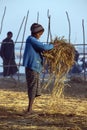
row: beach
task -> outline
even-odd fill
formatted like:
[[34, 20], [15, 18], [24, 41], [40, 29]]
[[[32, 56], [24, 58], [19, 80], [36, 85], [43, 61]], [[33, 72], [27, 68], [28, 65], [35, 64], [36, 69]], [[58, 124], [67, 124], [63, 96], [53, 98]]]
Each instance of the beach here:
[[26, 82], [24, 78], [24, 74], [20, 75], [20, 80], [16, 79], [9, 78], [5, 78], [1, 77], [0, 80], [0, 129], [3, 130], [87, 130], [87, 82], [80, 78], [73, 78], [65, 83], [64, 89], [61, 97], [57, 98], [54, 95], [53, 98], [51, 94], [52, 88], [51, 90], [52, 86], [50, 86], [46, 89], [43, 88], [42, 90], [42, 94], [41, 96], [36, 98], [33, 107], [33, 109], [35, 113], [31, 115], [26, 114], [25, 111], [27, 108], [28, 103], [27, 90]]

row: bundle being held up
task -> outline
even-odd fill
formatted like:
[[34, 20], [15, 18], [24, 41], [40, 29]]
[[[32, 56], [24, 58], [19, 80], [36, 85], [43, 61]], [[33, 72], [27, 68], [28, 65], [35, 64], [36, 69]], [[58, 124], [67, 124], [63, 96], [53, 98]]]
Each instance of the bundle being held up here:
[[45, 52], [44, 52], [43, 56], [44, 55], [46, 62], [44, 63], [48, 63], [48, 65], [50, 69], [50, 70], [52, 73], [55, 72], [55, 74], [61, 73], [68, 72], [74, 63], [75, 49], [72, 44], [65, 42], [63, 39], [59, 40], [58, 38], [54, 38], [56, 39], [51, 43], [56, 44], [54, 43], [58, 44], [58, 47], [55, 48], [49, 51]]
[[[45, 64], [49, 65], [48, 66], [48, 70], [50, 73], [55, 75], [54, 90], [56, 86], [57, 87], [59, 88], [58, 85], [60, 86], [60, 84], [63, 84], [64, 86], [64, 76], [67, 74], [74, 63], [75, 51], [75, 50], [74, 46], [69, 43], [68, 43], [63, 39], [61, 39], [55, 38], [53, 42], [51, 43], [56, 44], [57, 44], [59, 45], [55, 48], [49, 51], [43, 53], [45, 54], [43, 54], [45, 58]], [[51, 79], [50, 80], [51, 82]]]

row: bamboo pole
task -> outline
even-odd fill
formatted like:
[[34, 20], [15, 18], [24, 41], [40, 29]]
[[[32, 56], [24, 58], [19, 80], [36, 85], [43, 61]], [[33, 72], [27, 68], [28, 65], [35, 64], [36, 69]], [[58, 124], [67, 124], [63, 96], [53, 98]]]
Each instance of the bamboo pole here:
[[48, 31], [47, 40], [47, 44], [49, 42], [49, 38], [50, 36], [50, 41], [52, 41], [52, 37], [51, 30], [50, 24], [51, 26], [51, 15], [49, 15], [49, 8], [47, 12], [48, 22]]
[[1, 22], [0, 33], [1, 35], [3, 24], [4, 19], [6, 12], [6, 7], [5, 5], [4, 11]]
[[21, 24], [16, 38], [15, 43], [16, 44], [21, 31], [25, 18], [25, 16], [24, 16]]
[[85, 59], [85, 34], [84, 23], [84, 19], [82, 19], [82, 23], [83, 35], [83, 54], [84, 60], [83, 64], [84, 68], [84, 81], [86, 81], [86, 72]]
[[39, 12], [37, 12], [37, 24], [39, 21]]
[[67, 10], [66, 13], [67, 17], [69, 28], [69, 44], [71, 40], [71, 28], [69, 16]]
[[24, 41], [24, 40], [26, 29], [28, 19], [29, 11], [28, 9], [27, 14], [25, 24], [23, 34], [22, 41], [20, 49], [20, 57], [19, 62], [18, 75], [18, 81], [19, 79], [19, 72], [21, 61], [21, 57], [22, 49]]
[[[51, 42], [52, 40], [51, 27], [50, 28], [51, 22], [51, 15], [49, 15], [49, 8], [47, 12], [48, 22], [48, 30], [47, 39], [47, 43], [51, 43], [49, 41], [49, 37]], [[48, 63], [45, 63], [45, 57], [44, 60], [44, 71], [42, 79], [42, 85], [44, 83], [44, 79], [46, 74], [48, 71]]]

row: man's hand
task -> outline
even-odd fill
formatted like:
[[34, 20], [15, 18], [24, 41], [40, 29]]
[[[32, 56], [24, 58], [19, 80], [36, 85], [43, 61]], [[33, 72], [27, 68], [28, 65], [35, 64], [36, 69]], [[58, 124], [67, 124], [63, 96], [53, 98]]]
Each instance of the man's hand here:
[[58, 47], [58, 43], [55, 43], [54, 46], [54, 48], [57, 48]]

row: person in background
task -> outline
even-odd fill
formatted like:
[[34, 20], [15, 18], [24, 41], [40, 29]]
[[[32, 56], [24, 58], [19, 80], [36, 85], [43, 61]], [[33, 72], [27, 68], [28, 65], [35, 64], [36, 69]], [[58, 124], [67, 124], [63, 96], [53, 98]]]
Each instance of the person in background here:
[[87, 69], [87, 64], [86, 57], [82, 57], [80, 61], [82, 62], [82, 66], [81, 64], [83, 70]]
[[32, 112], [32, 106], [35, 98], [41, 95], [40, 77], [40, 72], [42, 71], [43, 63], [43, 58], [42, 53], [45, 51], [52, 49], [58, 45], [54, 44], [56, 45], [44, 43], [39, 41], [39, 39], [43, 33], [44, 31], [44, 30], [43, 26], [37, 23], [33, 23], [31, 26], [30, 31], [31, 31], [31, 35], [27, 38], [24, 52], [23, 57], [23, 66], [25, 66], [25, 71], [27, 84], [28, 90], [28, 98], [29, 100], [27, 112], [31, 114]]
[[75, 55], [74, 59], [75, 63], [72, 67], [69, 73], [70, 74], [78, 74], [82, 72], [82, 68], [78, 63], [79, 57], [79, 53], [76, 49], [75, 51]]
[[79, 58], [79, 53], [76, 49], [75, 52], [75, 60], [74, 58], [75, 62], [79, 63], [78, 62]]
[[15, 54], [14, 47], [14, 43], [12, 39], [11, 39], [13, 35], [13, 34], [10, 30], [7, 34], [7, 37], [2, 41], [1, 48], [1, 55], [3, 62], [3, 76], [13, 76], [18, 70], [15, 60]]

